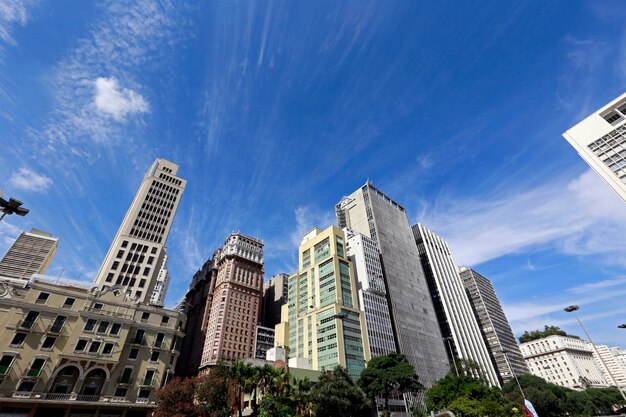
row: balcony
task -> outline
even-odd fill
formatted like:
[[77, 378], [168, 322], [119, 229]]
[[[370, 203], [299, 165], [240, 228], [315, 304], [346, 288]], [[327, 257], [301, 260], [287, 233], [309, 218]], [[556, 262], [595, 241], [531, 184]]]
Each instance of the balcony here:
[[74, 399], [73, 397], [77, 396], [74, 394], [51, 393], [47, 393], [42, 396], [42, 398], [47, 400], [62, 401], [68, 401]]
[[128, 319], [133, 319], [133, 315], [126, 312], [113, 311], [102, 308], [97, 308], [89, 306], [82, 307], [84, 311], [101, 315], [106, 315], [108, 316], [121, 318]]
[[99, 395], [89, 395], [81, 394], [76, 396], [76, 401], [80, 401], [93, 402], [99, 401], [103, 397]]

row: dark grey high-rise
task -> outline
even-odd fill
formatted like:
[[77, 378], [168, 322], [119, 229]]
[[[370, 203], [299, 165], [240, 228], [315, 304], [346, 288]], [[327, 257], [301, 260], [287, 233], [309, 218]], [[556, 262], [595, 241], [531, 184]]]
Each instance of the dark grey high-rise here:
[[512, 378], [511, 370], [517, 375], [530, 373], [522, 356], [510, 326], [493, 287], [490, 281], [475, 271], [467, 267], [461, 267], [459, 271], [485, 340], [493, 362], [502, 384]]
[[431, 386], [436, 380], [443, 377], [449, 369], [447, 356], [427, 284], [420, 263], [417, 249], [404, 207], [391, 199], [368, 182], [336, 205], [336, 214], [339, 227], [347, 227], [372, 239], [377, 242], [381, 257], [396, 340], [400, 352], [406, 355], [408, 360], [414, 367], [422, 383], [427, 387]]

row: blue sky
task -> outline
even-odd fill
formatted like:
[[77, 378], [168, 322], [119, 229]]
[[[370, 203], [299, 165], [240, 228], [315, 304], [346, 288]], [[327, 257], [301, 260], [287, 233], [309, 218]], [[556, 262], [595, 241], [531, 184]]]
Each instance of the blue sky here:
[[0, 224], [0, 254], [22, 230], [37, 227], [60, 237], [59, 251], [48, 273], [91, 281], [147, 168], [156, 156], [176, 161], [188, 183], [168, 244], [172, 282], [166, 302], [171, 306], [183, 296], [192, 275], [233, 230], [265, 240], [266, 276], [295, 270], [297, 244], [307, 228], [334, 224], [334, 204], [368, 180], [407, 207], [411, 222], [420, 221], [450, 242], [458, 263], [471, 265], [494, 282], [516, 333], [551, 323], [580, 334], [574, 319], [561, 312], [562, 307], [576, 302], [596, 342], [626, 346], [626, 334], [615, 327], [626, 320], [626, 205], [591, 171], [561, 136], [563, 131], [626, 89], [626, 11], [621, 1], [479, 2], [363, 2], [167, 2], [8, 0], [0, 6], [0, 186], [6, 196], [19, 197], [32, 212], [25, 218], [10, 217]]

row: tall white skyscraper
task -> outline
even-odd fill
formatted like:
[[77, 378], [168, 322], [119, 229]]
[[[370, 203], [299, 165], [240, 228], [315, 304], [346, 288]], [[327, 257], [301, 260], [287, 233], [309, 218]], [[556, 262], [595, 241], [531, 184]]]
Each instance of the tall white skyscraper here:
[[26, 280], [30, 279], [33, 274], [43, 274], [56, 254], [58, 243], [58, 238], [52, 237], [51, 234], [32, 228], [30, 232], [22, 232], [5, 255], [0, 261], [0, 276], [25, 279]]
[[607, 182], [622, 199], [626, 202], [626, 92], [565, 132], [563, 136], [576, 150], [581, 157]]
[[480, 365], [488, 382], [494, 386], [499, 386], [499, 380], [480, 330], [480, 327], [472, 309], [470, 301], [447, 243], [441, 238], [421, 224], [416, 224], [413, 229], [421, 263], [428, 283], [443, 337], [447, 338], [451, 337], [450, 354], [460, 358], [473, 360]]
[[165, 244], [187, 181], [177, 177], [178, 165], [163, 159], [157, 159], [147, 172], [123, 220], [94, 281], [99, 287], [118, 285], [122, 286], [129, 297], [141, 302], [149, 300], [154, 290], [159, 272], [165, 256]]

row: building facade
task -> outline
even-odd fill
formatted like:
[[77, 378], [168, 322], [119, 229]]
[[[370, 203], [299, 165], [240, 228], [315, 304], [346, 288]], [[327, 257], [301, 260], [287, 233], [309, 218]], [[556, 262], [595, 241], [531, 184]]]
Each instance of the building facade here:
[[43, 416], [47, 417], [83, 415], [86, 409], [104, 416], [108, 415], [144, 417], [150, 415], [155, 405], [156, 390], [173, 377], [181, 341], [184, 316], [177, 312], [133, 302], [125, 297], [122, 286], [102, 289], [81, 282], [35, 275], [28, 283], [12, 280], [0, 280], [0, 308], [2, 312], [0, 330], [0, 409], [12, 409], [12, 416]]
[[366, 331], [370, 357], [385, 355], [392, 352], [396, 352], [396, 348], [389, 308], [386, 296], [386, 291], [382, 268], [376, 242], [361, 234], [355, 232], [345, 227], [344, 232], [346, 239], [346, 252], [354, 268], [357, 282], [359, 305], [364, 314], [366, 326]]
[[621, 198], [626, 202], [626, 92], [565, 132], [563, 136], [593, 170], [600, 175]]
[[448, 245], [443, 239], [422, 225], [418, 224], [412, 227], [421, 262], [428, 283], [443, 337], [450, 338], [449, 358], [454, 361], [455, 357], [472, 360], [480, 366], [488, 383], [494, 386], [500, 386], [498, 377], [485, 342], [482, 336], [478, 322], [473, 312], [469, 299]]
[[529, 374], [529, 370], [521, 354], [520, 350], [493, 286], [489, 280], [469, 267], [460, 267], [459, 272], [491, 357], [501, 384], [508, 382], [515, 375]]
[[365, 333], [365, 321], [358, 304], [357, 287], [353, 268], [345, 249], [345, 237], [342, 229], [332, 226], [323, 231], [317, 227], [304, 236], [299, 248], [299, 272], [289, 277], [288, 304], [283, 307], [282, 323], [276, 327], [276, 346], [289, 348], [289, 366], [319, 370], [331, 370], [338, 365], [345, 367], [352, 376], [357, 378], [369, 359], [369, 350]]
[[531, 373], [544, 379], [549, 382], [572, 389], [582, 390], [588, 387], [604, 387], [608, 385], [601, 372], [596, 365], [592, 351], [583, 340], [574, 337], [555, 335], [520, 344], [520, 349]]
[[163, 258], [163, 260], [158, 272], [153, 292], [150, 298], [149, 303], [155, 305], [163, 306], [165, 301], [165, 297], [169, 286], [170, 280], [170, 276], [167, 264], [168, 257], [166, 254]]
[[0, 261], [0, 276], [29, 280], [33, 274], [44, 274], [55, 255], [58, 245], [58, 238], [54, 238], [51, 234], [32, 228], [30, 232], [22, 232]]
[[195, 273], [190, 284], [189, 289], [182, 301], [179, 304], [179, 308], [185, 315], [187, 319], [185, 325], [185, 337], [182, 343], [180, 359], [177, 363], [176, 370], [176, 374], [184, 376], [189, 376], [196, 375], [200, 368], [206, 337], [206, 330], [208, 322], [208, 315], [212, 301], [212, 292], [217, 272], [215, 265], [217, 259], [220, 251], [218, 249], [209, 260], [207, 260], [200, 270]]
[[165, 244], [187, 181], [177, 177], [178, 165], [163, 159], [157, 159], [148, 170], [121, 224], [94, 281], [100, 287], [116, 285], [124, 287], [124, 292], [128, 297], [141, 302], [149, 300], [154, 290], [161, 265], [165, 256]]
[[263, 243], [259, 240], [237, 233], [232, 233], [226, 240], [222, 249], [216, 252], [213, 267], [214, 271], [204, 314], [206, 322], [206, 335], [200, 365], [201, 372], [221, 360], [229, 361], [255, 357], [256, 328], [259, 323], [264, 275]]
[[591, 343], [587, 343], [587, 348], [592, 350], [594, 359], [597, 367], [600, 369], [604, 378], [609, 384], [614, 386], [617, 385], [622, 390], [626, 390], [626, 368], [620, 360], [620, 356], [623, 356], [623, 351], [618, 347], [611, 348], [605, 345], [596, 345], [596, 351]]
[[266, 355], [268, 350], [274, 347], [275, 339], [275, 330], [276, 329], [262, 326], [257, 326], [255, 338], [254, 354], [254, 358], [265, 360], [267, 355]]
[[268, 327], [273, 329], [281, 320], [281, 314], [282, 306], [287, 302], [289, 278], [288, 274], [282, 273], [274, 276], [268, 281], [265, 282], [263, 291], [262, 318], [261, 322], [263, 326]]
[[428, 288], [419, 260], [417, 249], [404, 207], [387, 196], [368, 182], [336, 205], [337, 224], [342, 228], [347, 227], [375, 241], [381, 258], [391, 316], [397, 347], [414, 367], [422, 384], [428, 388], [438, 379], [444, 377], [449, 368], [446, 352]]

